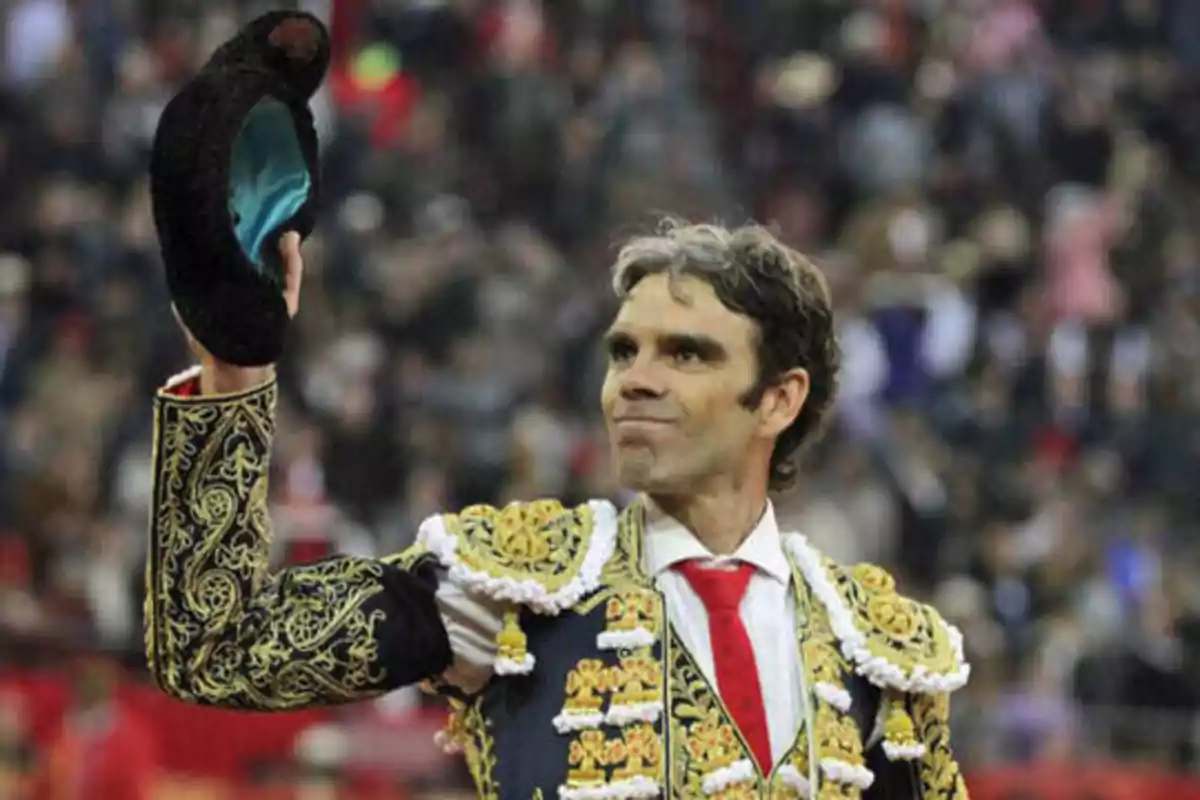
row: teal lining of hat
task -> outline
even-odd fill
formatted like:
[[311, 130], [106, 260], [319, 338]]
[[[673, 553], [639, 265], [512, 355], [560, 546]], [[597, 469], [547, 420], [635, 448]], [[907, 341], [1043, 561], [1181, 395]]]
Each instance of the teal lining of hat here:
[[245, 120], [233, 147], [229, 174], [230, 208], [234, 221], [235, 234], [246, 257], [259, 269], [263, 268], [268, 237], [277, 232], [280, 226], [298, 212], [306, 201], [312, 183], [288, 107], [275, 98], [265, 97], [252, 108]]

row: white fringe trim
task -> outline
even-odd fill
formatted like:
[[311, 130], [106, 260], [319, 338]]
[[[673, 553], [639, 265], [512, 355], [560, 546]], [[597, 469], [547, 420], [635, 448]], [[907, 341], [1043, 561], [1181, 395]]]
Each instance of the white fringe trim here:
[[734, 784], [754, 780], [756, 775], [753, 763], [745, 758], [734, 762], [728, 766], [714, 771], [704, 776], [702, 783], [702, 790], [705, 795], [713, 795], [725, 790]]
[[636, 704], [615, 704], [610, 707], [605, 717], [605, 722], [610, 725], [621, 727], [639, 722], [652, 723], [656, 722], [662, 715], [662, 703], [640, 703]]
[[866, 767], [852, 764], [839, 759], [827, 758], [820, 761], [821, 769], [829, 779], [837, 782], [854, 786], [865, 791], [874, 783], [875, 777], [874, 773]]
[[814, 693], [818, 698], [842, 713], [848, 713], [852, 706], [852, 698], [848, 691], [843, 688], [827, 682], [816, 682], [813, 687]]
[[438, 515], [427, 518], [419, 527], [417, 541], [435, 555], [447, 570], [449, 579], [465, 590], [501, 601], [507, 601], [526, 606], [538, 613], [553, 616], [574, 605], [586, 594], [598, 588], [601, 570], [614, 551], [617, 531], [617, 516], [615, 508], [608, 501], [589, 501], [594, 523], [585, 556], [577, 576], [555, 592], [550, 592], [536, 580], [493, 576], [465, 566], [456, 555], [458, 538], [446, 530], [442, 517]]
[[882, 747], [887, 758], [891, 761], [908, 761], [917, 760], [921, 758], [925, 755], [927, 750], [925, 745], [921, 743], [903, 744], [899, 744], [883, 740]]
[[536, 661], [535, 657], [531, 654], [527, 653], [522, 660], [518, 661], [510, 658], [497, 658], [494, 663], [494, 672], [498, 675], [518, 675], [529, 674], [533, 671]]
[[779, 778], [784, 784], [798, 793], [801, 798], [808, 798], [810, 794], [810, 786], [808, 778], [800, 773], [794, 766], [789, 764], [779, 767], [777, 774]]
[[840, 641], [843, 654], [857, 665], [856, 672], [876, 685], [909, 693], [936, 693], [951, 692], [964, 686], [969, 678], [970, 667], [965, 661], [962, 648], [962, 635], [955, 627], [942, 621], [956, 656], [956, 668], [948, 674], [934, 674], [922, 665], [917, 665], [908, 672], [885, 658], [873, 655], [867, 646], [865, 637], [855, 624], [852, 615], [831, 581], [817, 553], [800, 533], [788, 536], [788, 548], [813, 592], [826, 608], [834, 634]]
[[647, 629], [639, 626], [631, 630], [625, 631], [605, 631], [600, 633], [597, 638], [597, 645], [599, 649], [606, 650], [633, 649], [652, 646], [657, 642], [657, 637]]
[[605, 715], [599, 711], [584, 711], [564, 710], [553, 718], [552, 723], [558, 733], [565, 734], [578, 731], [598, 728], [605, 720]]
[[620, 800], [659, 797], [662, 789], [656, 781], [644, 776], [635, 777], [600, 786], [577, 787], [559, 786], [558, 793], [560, 800]]

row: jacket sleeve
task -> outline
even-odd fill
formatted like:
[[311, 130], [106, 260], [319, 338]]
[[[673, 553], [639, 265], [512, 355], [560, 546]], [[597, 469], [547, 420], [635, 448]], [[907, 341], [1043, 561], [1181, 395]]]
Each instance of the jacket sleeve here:
[[274, 382], [237, 395], [194, 396], [194, 376], [185, 373], [155, 397], [152, 510], [146, 576], [145, 642], [150, 670], [161, 689], [178, 698], [199, 704], [257, 710], [283, 710], [340, 703], [369, 697], [440, 674], [452, 663], [451, 647], [436, 599], [438, 580], [434, 565], [418, 548], [386, 560], [342, 556], [273, 573], [267, 568], [271, 530], [267, 502], [268, 471], [277, 390]]

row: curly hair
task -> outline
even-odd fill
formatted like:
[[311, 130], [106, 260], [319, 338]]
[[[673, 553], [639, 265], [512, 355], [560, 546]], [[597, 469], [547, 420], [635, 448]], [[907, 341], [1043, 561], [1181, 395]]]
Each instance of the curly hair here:
[[745, 408], [757, 408], [767, 390], [789, 370], [800, 366], [809, 376], [809, 394], [796, 420], [777, 438], [770, 461], [770, 490], [788, 489], [796, 481], [798, 456], [820, 436], [827, 413], [836, 396], [841, 359], [840, 348], [836, 337], [829, 288], [821, 272], [807, 257], [781, 243], [769, 230], [756, 224], [729, 229], [715, 224], [692, 224], [676, 219], [665, 219], [655, 235], [635, 237], [621, 247], [613, 269], [613, 289], [622, 301], [645, 276], [666, 272], [672, 278], [687, 274], [707, 281], [724, 307], [756, 321], [758, 377], [740, 399]]

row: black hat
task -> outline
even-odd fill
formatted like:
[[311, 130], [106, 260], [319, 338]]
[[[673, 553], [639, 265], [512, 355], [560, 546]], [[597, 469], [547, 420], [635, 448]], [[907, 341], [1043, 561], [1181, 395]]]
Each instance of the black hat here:
[[318, 182], [318, 143], [308, 102], [322, 82], [330, 59], [329, 34], [319, 19], [301, 12], [275, 11], [255, 19], [215, 52], [203, 69], [168, 103], [159, 121], [150, 162], [152, 204], [170, 295], [184, 323], [203, 346], [220, 360], [246, 367], [275, 362], [281, 351], [288, 318], [283, 290], [283, 267], [277, 245], [283, 233], [294, 230], [306, 238], [314, 228]]

